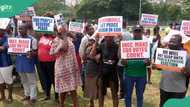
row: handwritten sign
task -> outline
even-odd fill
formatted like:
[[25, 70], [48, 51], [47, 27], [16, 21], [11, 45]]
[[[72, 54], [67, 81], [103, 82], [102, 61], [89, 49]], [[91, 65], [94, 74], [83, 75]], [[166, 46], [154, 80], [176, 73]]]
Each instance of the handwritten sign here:
[[31, 43], [31, 39], [19, 38], [8, 38], [8, 47], [9, 45], [8, 52], [11, 53], [26, 53], [30, 51]]
[[10, 19], [8, 18], [0, 18], [0, 29], [6, 29], [10, 21]]
[[124, 59], [137, 59], [146, 58], [150, 58], [150, 43], [148, 41], [142, 40], [134, 40], [130, 41], [121, 41], [121, 58]]
[[98, 29], [98, 34], [105, 36], [114, 36], [120, 34], [122, 34], [123, 21], [123, 17], [121, 16], [106, 16], [108, 17], [103, 17], [98, 19], [98, 27], [97, 31]]
[[54, 30], [54, 18], [44, 17], [35, 16], [33, 17], [32, 18], [33, 28], [35, 31], [42, 32], [53, 32]]
[[171, 50], [167, 49], [157, 48], [156, 57], [155, 63], [158, 69], [159, 68], [160, 68], [164, 70], [178, 72], [182, 71], [181, 70], [181, 68], [185, 67], [186, 62], [187, 52], [185, 51], [181, 51]]
[[61, 14], [56, 15], [54, 16], [56, 27], [57, 25], [57, 29], [59, 29], [65, 24], [63, 15]]
[[69, 31], [77, 32], [82, 33], [84, 29], [83, 23], [77, 22], [70, 22], [69, 25]]
[[186, 35], [190, 37], [190, 20], [183, 20], [182, 22], [180, 31], [181, 31]]
[[32, 21], [32, 16], [36, 16], [35, 9], [34, 11], [34, 7], [28, 7], [24, 12], [19, 15], [17, 15], [15, 16], [17, 20], [28, 21]]
[[158, 21], [158, 15], [150, 14], [142, 14], [141, 19], [141, 20], [140, 24], [144, 26], [153, 26], [157, 25]]

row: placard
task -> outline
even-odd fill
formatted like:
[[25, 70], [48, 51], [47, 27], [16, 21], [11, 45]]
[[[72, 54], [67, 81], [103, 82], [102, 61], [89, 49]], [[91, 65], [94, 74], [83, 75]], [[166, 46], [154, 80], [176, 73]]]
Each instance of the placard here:
[[24, 12], [19, 15], [17, 15], [15, 16], [17, 20], [28, 21], [32, 21], [32, 16], [36, 16], [35, 9], [34, 11], [34, 7], [28, 7]]
[[121, 16], [106, 16], [108, 17], [103, 17], [98, 19], [98, 26], [97, 31], [98, 29], [98, 34], [104, 36], [116, 36], [122, 34], [123, 24], [123, 17]]
[[31, 43], [31, 39], [19, 38], [8, 38], [8, 47], [9, 45], [8, 52], [11, 53], [19, 53], [23, 54], [29, 52], [30, 51]]
[[150, 14], [143, 14], [142, 13], [141, 20], [140, 24], [144, 26], [156, 26], [158, 22], [158, 15]]
[[78, 33], [82, 33], [84, 29], [84, 25], [83, 27], [84, 24], [79, 22], [74, 22], [70, 21], [69, 26], [69, 31], [78, 32]]
[[186, 35], [190, 37], [190, 20], [183, 20], [181, 26], [180, 31], [181, 31]]
[[40, 32], [53, 32], [54, 30], [54, 18], [46, 17], [34, 16], [33, 18], [32, 16], [33, 30]]
[[146, 40], [133, 40], [131, 41], [121, 41], [121, 59], [141, 59], [150, 58], [150, 43]]
[[57, 29], [59, 29], [65, 24], [63, 15], [61, 14], [56, 15], [54, 16], [56, 27], [57, 25]]
[[156, 58], [155, 63], [157, 67], [157, 68], [161, 68], [163, 70], [178, 72], [180, 72], [183, 67], [185, 67], [186, 62], [187, 52], [185, 51], [180, 51], [165, 49], [161, 48], [157, 48], [156, 54]]
[[6, 29], [10, 21], [10, 19], [8, 18], [0, 18], [0, 29]]

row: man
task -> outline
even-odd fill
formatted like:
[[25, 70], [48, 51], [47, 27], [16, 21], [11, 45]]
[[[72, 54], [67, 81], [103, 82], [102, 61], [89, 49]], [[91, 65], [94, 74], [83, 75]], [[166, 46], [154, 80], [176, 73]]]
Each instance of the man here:
[[8, 103], [11, 103], [13, 99], [12, 96], [12, 88], [13, 80], [12, 75], [13, 67], [10, 55], [7, 52], [8, 45], [7, 38], [8, 40], [8, 35], [9, 34], [5, 33], [5, 31], [0, 29], [0, 88], [1, 98], [0, 100], [3, 101], [5, 100], [5, 89], [7, 85], [8, 91], [8, 100], [7, 98]]
[[118, 60], [117, 51], [118, 53], [118, 46], [114, 41], [113, 37], [109, 36], [108, 36], [106, 37], [105, 37], [101, 44], [97, 48], [97, 54], [100, 54], [101, 56], [100, 62], [101, 62], [99, 81], [98, 85], [99, 89], [99, 107], [103, 107], [104, 105], [104, 96], [106, 95], [107, 89], [109, 86], [111, 89], [113, 103], [113, 107], [118, 107], [118, 77], [116, 69]]
[[79, 49], [79, 54], [81, 58], [82, 65], [82, 69], [81, 76], [83, 84], [82, 88], [84, 89], [84, 82], [85, 78], [84, 80], [85, 74], [86, 69], [85, 71], [86, 68], [85, 65], [86, 67], [86, 61], [85, 50], [87, 47], [89, 39], [94, 33], [94, 29], [93, 26], [89, 25], [88, 24], [85, 28], [85, 29], [87, 33], [82, 39], [81, 42]]
[[[189, 69], [190, 63], [190, 58], [188, 57], [187, 56], [187, 60], [185, 68], [182, 69], [181, 72], [174, 72], [170, 71], [162, 70], [161, 74], [160, 89], [160, 107], [163, 107], [164, 103], [169, 99], [174, 98], [184, 98], [186, 94], [187, 89], [186, 84], [186, 76], [189, 76], [190, 67]], [[169, 42], [167, 48], [173, 50], [184, 50], [182, 46], [182, 38], [181, 36], [177, 34], [178, 35], [174, 35], [171, 37]]]
[[17, 54], [16, 57], [16, 70], [19, 74], [21, 78], [22, 83], [24, 88], [24, 92], [25, 98], [24, 96], [23, 101], [28, 101], [30, 105], [31, 104], [34, 104], [36, 102], [37, 92], [36, 88], [37, 86], [36, 82], [35, 69], [35, 56], [37, 52], [36, 49], [37, 51], [37, 46], [36, 42], [34, 42], [31, 36], [27, 35], [27, 26], [26, 24], [22, 24], [19, 26], [19, 30], [20, 36], [17, 37], [20, 38], [27, 38], [31, 40], [31, 51], [25, 54]]
[[[134, 86], [134, 84], [136, 89], [137, 103], [137, 107], [143, 107], [143, 96], [145, 88], [147, 81], [146, 77], [147, 75], [147, 71], [146, 66], [150, 64], [148, 63], [151, 62], [147, 59], [137, 59], [133, 60], [122, 60], [122, 64], [124, 65], [124, 78], [125, 100], [126, 107], [131, 107], [131, 99]], [[143, 32], [143, 27], [139, 25], [137, 25], [133, 27], [133, 39], [136, 40], [142, 40]]]

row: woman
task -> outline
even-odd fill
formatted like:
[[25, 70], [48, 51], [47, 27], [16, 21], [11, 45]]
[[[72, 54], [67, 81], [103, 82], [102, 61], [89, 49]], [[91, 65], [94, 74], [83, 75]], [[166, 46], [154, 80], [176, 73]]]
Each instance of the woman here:
[[90, 107], [94, 107], [94, 100], [97, 99], [98, 92], [97, 90], [97, 86], [98, 70], [99, 67], [98, 66], [100, 55], [99, 54], [97, 55], [93, 53], [93, 49], [95, 48], [96, 50], [95, 45], [95, 38], [91, 37], [89, 40], [89, 42], [85, 51], [85, 54], [87, 58], [87, 60], [86, 65], [87, 63], [86, 70], [87, 72], [85, 74], [85, 89], [84, 87], [85, 97], [86, 97], [90, 99]]
[[77, 93], [76, 91], [78, 86], [81, 86], [81, 82], [79, 69], [76, 57], [75, 50], [74, 46], [72, 42], [67, 36], [68, 35], [72, 35], [69, 33], [65, 33], [64, 35], [59, 33], [57, 37], [54, 40], [49, 54], [56, 55], [55, 70], [55, 91], [60, 94], [60, 107], [64, 107], [64, 103], [66, 96], [67, 93], [70, 93], [73, 101], [73, 107], [79, 107], [78, 101], [77, 98]]

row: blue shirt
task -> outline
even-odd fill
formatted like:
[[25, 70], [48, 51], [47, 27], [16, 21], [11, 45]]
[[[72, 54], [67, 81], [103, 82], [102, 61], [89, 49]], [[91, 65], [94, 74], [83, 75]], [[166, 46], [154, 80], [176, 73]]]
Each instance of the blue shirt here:
[[[35, 73], [35, 57], [29, 58], [28, 59], [26, 54], [17, 54], [16, 57], [16, 71], [20, 73]], [[33, 38], [30, 36], [25, 37], [31, 39], [32, 42]], [[33, 44], [30, 46], [34, 45], [36, 44]]]
[[5, 48], [5, 49], [1, 51], [0, 52], [0, 67], [6, 67], [12, 65], [12, 61], [10, 55], [9, 53], [8, 55], [8, 49], [7, 51], [8, 44], [8, 40], [7, 42], [8, 38], [8, 34], [6, 33], [1, 37], [0, 38], [0, 46], [6, 47]]

